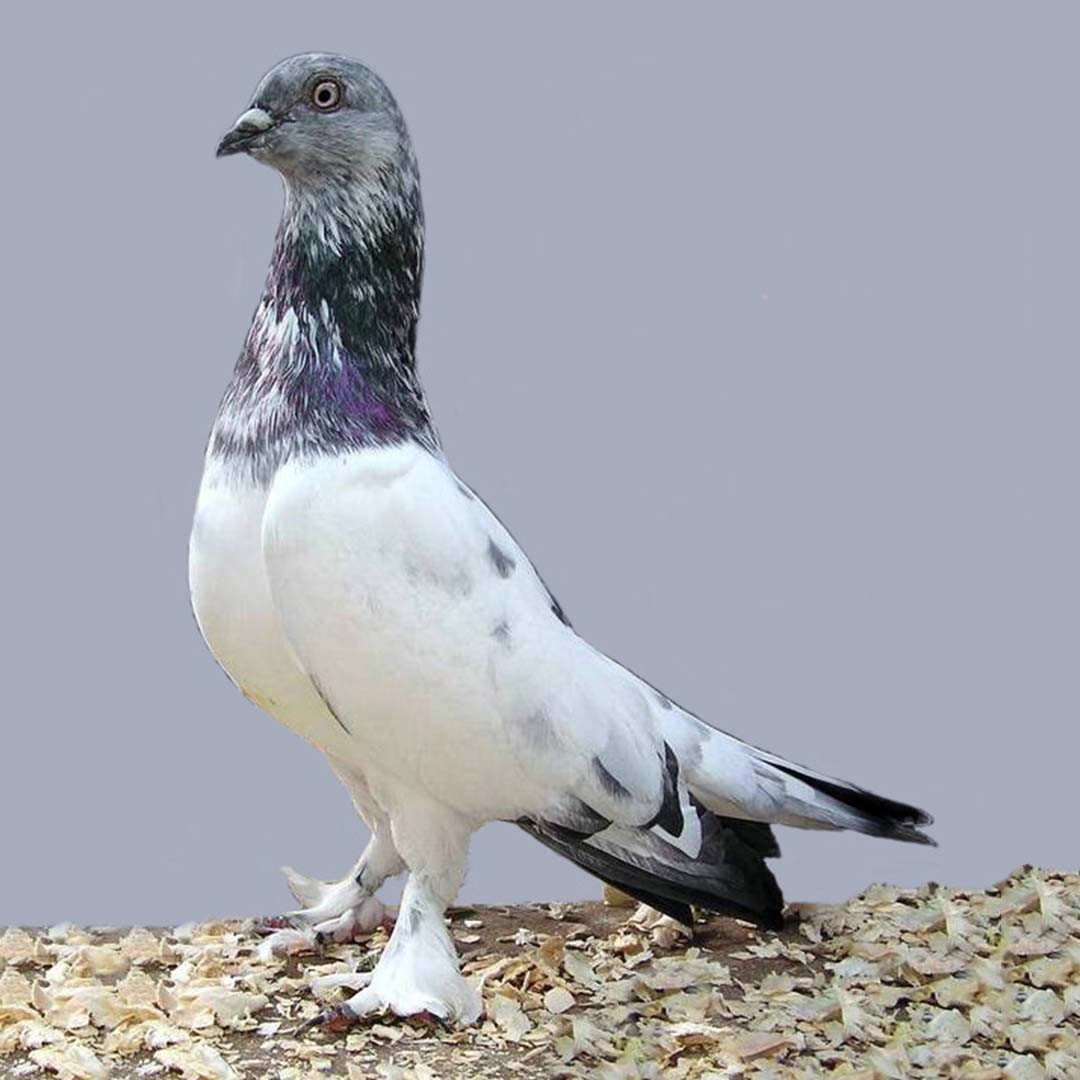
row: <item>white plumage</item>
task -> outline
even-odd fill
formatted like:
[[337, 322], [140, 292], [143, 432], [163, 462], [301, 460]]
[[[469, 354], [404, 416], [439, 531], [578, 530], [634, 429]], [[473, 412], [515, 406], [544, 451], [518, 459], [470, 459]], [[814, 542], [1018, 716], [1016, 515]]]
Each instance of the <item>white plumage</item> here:
[[[195, 618], [215, 656], [246, 696], [324, 752], [372, 832], [372, 841], [348, 876], [329, 886], [290, 872], [290, 884], [302, 905], [267, 948], [314, 932], [339, 937], [374, 926], [387, 915], [373, 895], [387, 876], [410, 872], [393, 934], [369, 981], [347, 1004], [349, 1017], [387, 1008], [404, 1015], [425, 1011], [461, 1024], [478, 1018], [480, 998], [461, 976], [443, 917], [462, 881], [470, 834], [489, 820], [512, 821], [588, 870], [685, 919], [691, 902], [777, 924], [783, 899], [763, 859], [778, 853], [766, 822], [861, 831], [921, 841], [922, 812], [798, 767], [710, 727], [578, 637], [521, 549], [480, 499], [454, 475], [438, 447], [413, 367], [422, 237], [415, 166], [401, 117], [382, 83], [355, 61], [319, 55], [288, 60], [269, 74], [219, 152], [244, 150], [278, 167], [286, 178], [286, 211], [268, 284], [210, 442], [191, 538], [190, 579]], [[337, 81], [342, 110], [327, 118], [305, 96], [313, 81]]]
[[[701, 849], [700, 820], [688, 801], [688, 788], [705, 806], [724, 815], [812, 827], [863, 827], [857, 812], [771, 765], [773, 758], [705, 725], [577, 636], [553, 611], [551, 596], [512, 537], [441, 459], [410, 443], [284, 465], [265, 491], [238, 482], [211, 466], [200, 493], [191, 546], [191, 593], [199, 625], [218, 660], [249, 698], [324, 751], [349, 786], [364, 816], [415, 872], [401, 912], [423, 931], [401, 936], [397, 963], [385, 965], [357, 1008], [387, 1004], [401, 1012], [427, 1011], [469, 1022], [478, 1014], [476, 997], [450, 971], [454, 953], [440, 916], [462, 880], [468, 835], [487, 821], [526, 818], [570, 823], [580, 803], [613, 824], [592, 836], [593, 846], [625, 849], [659, 812], [664, 797], [665, 745], [678, 757], [683, 827], [676, 835], [652, 825], [654, 836], [694, 859]], [[361, 890], [347, 879], [311, 920], [334, 919], [366, 902], [382, 875], [402, 866], [391, 856]]]

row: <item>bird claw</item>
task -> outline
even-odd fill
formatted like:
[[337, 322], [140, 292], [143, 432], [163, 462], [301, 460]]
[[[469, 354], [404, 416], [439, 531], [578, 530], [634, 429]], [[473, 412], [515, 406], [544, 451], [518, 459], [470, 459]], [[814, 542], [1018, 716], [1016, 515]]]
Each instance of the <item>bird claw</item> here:
[[303, 887], [296, 887], [296, 875], [293, 871], [290, 883], [299, 899], [303, 895], [308, 901], [317, 901], [317, 905], [278, 915], [265, 917], [257, 922], [253, 929], [264, 938], [259, 953], [265, 956], [320, 948], [326, 945], [346, 943], [367, 935], [380, 928], [393, 929], [395, 912], [373, 896], [359, 890], [349, 881], [325, 887], [326, 893], [320, 897], [312, 895], [316, 884], [310, 879], [303, 879]]
[[295, 1038], [311, 1030], [317, 1028], [324, 1031], [335, 1033], [346, 1031], [359, 1022], [360, 1018], [347, 1002], [343, 1002], [329, 1009], [322, 1011], [316, 1016], [306, 1021], [293, 1032]]
[[446, 1018], [426, 1009], [409, 1015], [405, 1019], [411, 1021], [419, 1021], [429, 1026], [442, 1028], [452, 1030], [452, 1026]]
[[257, 920], [253, 928], [255, 933], [264, 937], [280, 930], [298, 929], [287, 915], [275, 915], [265, 917]]
[[257, 956], [261, 962], [270, 963], [275, 956], [290, 955], [302, 952], [314, 951], [317, 947], [314, 934], [309, 930], [288, 927], [281, 929], [275, 929], [267, 932], [257, 949]]
[[[314, 1029], [335, 1034], [347, 1031], [362, 1021], [364, 1017], [353, 1009], [346, 1001], [331, 1008], [324, 1010], [314, 1017], [306, 1021], [293, 1031], [293, 1037], [299, 1037]], [[402, 1018], [408, 1021], [415, 1021], [431, 1027], [450, 1028], [451, 1026], [446, 1019], [428, 1010], [422, 1010]]]

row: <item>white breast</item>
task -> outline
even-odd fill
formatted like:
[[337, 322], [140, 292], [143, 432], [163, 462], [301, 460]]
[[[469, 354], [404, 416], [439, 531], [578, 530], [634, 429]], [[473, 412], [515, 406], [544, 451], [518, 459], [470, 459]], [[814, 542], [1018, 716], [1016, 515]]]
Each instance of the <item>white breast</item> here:
[[200, 489], [189, 546], [189, 579], [193, 610], [202, 635], [219, 663], [248, 699], [328, 753], [341, 749], [344, 733], [296, 661], [282, 633], [272, 602], [265, 572], [261, 537], [267, 490], [232, 475], [215, 462], [208, 461]]
[[218, 660], [249, 698], [347, 768], [362, 774], [373, 799], [387, 811], [419, 792], [482, 822], [542, 811], [565, 792], [582, 792], [601, 814], [625, 814], [628, 801], [602, 788], [593, 765], [599, 754], [628, 791], [643, 791], [647, 803], [659, 787], [659, 739], [651, 719], [654, 695], [630, 674], [586, 645], [555, 615], [550, 596], [523, 552], [493, 515], [440, 460], [413, 443], [285, 463], [266, 490], [244, 485], [211, 465], [203, 479], [191, 544], [191, 590], [199, 627]]
[[639, 759], [656, 773], [654, 740], [635, 723], [645, 698], [610, 662], [602, 661], [552, 612], [550, 597], [521, 549], [481, 502], [459, 483], [446, 464], [412, 443], [284, 465], [273, 480], [264, 517], [262, 544], [274, 606], [295, 656], [314, 679], [353, 739], [341, 759], [362, 769], [371, 792], [384, 808], [393, 806], [399, 788], [422, 792], [479, 820], [510, 819], [541, 806], [588, 771], [592, 754], [608, 751], [612, 728], [619, 728], [615, 748], [632, 764]]

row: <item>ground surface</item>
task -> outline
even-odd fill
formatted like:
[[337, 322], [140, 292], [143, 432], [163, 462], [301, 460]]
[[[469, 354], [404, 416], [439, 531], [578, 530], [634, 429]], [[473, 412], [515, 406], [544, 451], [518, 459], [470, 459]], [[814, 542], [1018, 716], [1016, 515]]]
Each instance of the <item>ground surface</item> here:
[[845, 1077], [849, 1080], [961, 1077], [971, 1080], [1076, 1080], [1080, 1075], [1080, 876], [1025, 869], [994, 888], [972, 894], [929, 885], [914, 891], [875, 885], [843, 907], [795, 907], [783, 933], [760, 933], [738, 922], [713, 918], [696, 925], [692, 941], [655, 913], [595, 903], [457, 910], [451, 920], [467, 973], [481, 983], [487, 1014], [481, 1026], [464, 1032], [388, 1018], [339, 1034], [294, 1029], [346, 993], [329, 978], [369, 968], [387, 939], [383, 930], [360, 942], [281, 958], [261, 957], [251, 921], [218, 922], [163, 931], [55, 928], [45, 931], [7, 930], [0, 938], [0, 1076], [97, 1080], [109, 1076], [191, 1080], [356, 1078], [557, 1077], [593, 1076], [615, 1080], [661, 1077]]

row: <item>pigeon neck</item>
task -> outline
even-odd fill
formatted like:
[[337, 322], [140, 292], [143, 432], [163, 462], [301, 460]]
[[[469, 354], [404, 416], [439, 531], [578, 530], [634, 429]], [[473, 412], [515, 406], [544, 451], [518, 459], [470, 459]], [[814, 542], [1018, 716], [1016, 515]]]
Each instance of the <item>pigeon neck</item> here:
[[[264, 297], [279, 312], [291, 309], [328, 329], [340, 339], [341, 362], [358, 369], [371, 381], [392, 380], [397, 371], [413, 369], [423, 266], [423, 226], [418, 184], [405, 185], [400, 177], [394, 187], [353, 183], [315, 193], [287, 182], [285, 204]], [[333, 356], [319, 356], [315, 359], [333, 361]]]
[[357, 184], [313, 192], [287, 181], [285, 206], [265, 288], [212, 437], [210, 452], [240, 462], [259, 479], [266, 479], [283, 461], [297, 454], [330, 454], [413, 439], [436, 451], [438, 443], [415, 370], [415, 350], [423, 260], [422, 211], [415, 171], [399, 171], [376, 188]]

